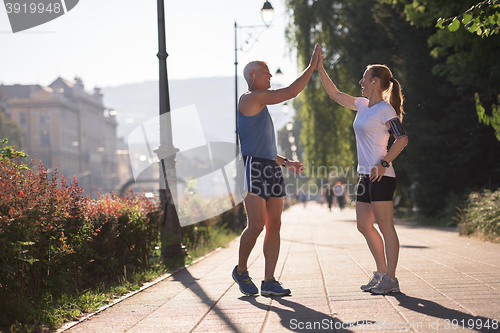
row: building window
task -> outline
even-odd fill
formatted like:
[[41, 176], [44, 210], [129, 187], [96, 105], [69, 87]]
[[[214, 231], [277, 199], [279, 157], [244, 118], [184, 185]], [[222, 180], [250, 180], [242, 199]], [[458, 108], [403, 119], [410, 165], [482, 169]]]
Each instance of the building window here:
[[50, 124], [51, 122], [51, 120], [50, 113], [46, 112], [40, 112], [39, 115], [39, 124], [41, 125], [46, 124]]
[[46, 130], [43, 130], [39, 132], [39, 146], [44, 146], [46, 147], [51, 146], [51, 135], [50, 131]]
[[19, 125], [21, 126], [25, 126], [27, 122], [26, 113], [24, 112], [20, 112], [19, 115]]

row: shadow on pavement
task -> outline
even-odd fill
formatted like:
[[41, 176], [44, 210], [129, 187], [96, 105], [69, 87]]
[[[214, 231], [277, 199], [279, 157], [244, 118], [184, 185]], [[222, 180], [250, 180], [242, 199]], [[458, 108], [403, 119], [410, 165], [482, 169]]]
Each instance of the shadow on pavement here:
[[271, 311], [277, 314], [280, 318], [281, 325], [287, 329], [296, 332], [324, 332], [328, 331], [343, 332], [353, 332], [348, 327], [355, 328], [357, 322], [345, 323], [336, 318], [333, 318], [327, 314], [314, 310], [296, 302], [290, 301], [288, 297], [273, 297], [273, 301], [274, 301], [290, 309], [285, 309], [263, 303], [258, 302], [256, 297], [241, 296], [240, 300], [248, 302], [256, 307], [266, 311]]
[[418, 249], [426, 249], [431, 247], [428, 246], [422, 246], [406, 245], [400, 245], [401, 248], [405, 248]]
[[[399, 306], [403, 307], [412, 311], [427, 315], [436, 318], [436, 320], [431, 319], [430, 323], [431, 327], [423, 327], [424, 330], [428, 329], [437, 330], [453, 330], [466, 328], [478, 332], [498, 332], [500, 328], [499, 320], [480, 316], [476, 317], [463, 312], [445, 307], [435, 302], [415, 297], [409, 296], [403, 293], [386, 294], [386, 297], [393, 297], [399, 302]], [[489, 326], [489, 328], [484, 326]]]
[[[185, 269], [173, 275], [173, 279], [182, 283], [185, 288], [190, 290], [199, 297], [200, 300], [209, 307], [211, 311], [215, 312], [219, 318], [223, 320], [226, 325], [234, 332], [238, 332], [239, 330], [237, 326], [216, 306], [217, 302], [210, 298], [197, 282], [198, 278], [193, 277], [190, 272], [186, 269]], [[193, 329], [205, 318], [205, 314], [196, 325]]]

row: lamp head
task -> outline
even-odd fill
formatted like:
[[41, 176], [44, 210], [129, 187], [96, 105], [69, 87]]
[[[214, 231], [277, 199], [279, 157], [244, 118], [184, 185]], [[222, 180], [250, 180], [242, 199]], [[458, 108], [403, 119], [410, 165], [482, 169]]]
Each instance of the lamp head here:
[[276, 79], [279, 84], [281, 84], [283, 80], [283, 74], [280, 68], [278, 68], [275, 74]]
[[271, 4], [268, 0], [266, 0], [261, 10], [262, 17], [263, 21], [266, 25], [268, 25], [273, 21], [274, 15], [273, 8]]

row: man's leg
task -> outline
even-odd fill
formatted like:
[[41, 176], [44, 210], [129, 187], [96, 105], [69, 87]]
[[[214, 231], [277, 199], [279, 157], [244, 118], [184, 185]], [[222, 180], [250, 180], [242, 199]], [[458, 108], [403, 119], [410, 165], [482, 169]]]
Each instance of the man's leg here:
[[247, 214], [247, 226], [240, 237], [239, 260], [237, 268], [237, 273], [240, 274], [248, 270], [248, 259], [258, 237], [262, 231], [266, 222], [266, 202], [263, 198], [249, 192], [244, 201]]
[[265, 224], [266, 230], [263, 249], [265, 260], [265, 275], [264, 282], [267, 283], [271, 277], [273, 277], [279, 255], [280, 247], [280, 239], [281, 217], [283, 209], [283, 197], [272, 197], [267, 201], [266, 210], [266, 219]]

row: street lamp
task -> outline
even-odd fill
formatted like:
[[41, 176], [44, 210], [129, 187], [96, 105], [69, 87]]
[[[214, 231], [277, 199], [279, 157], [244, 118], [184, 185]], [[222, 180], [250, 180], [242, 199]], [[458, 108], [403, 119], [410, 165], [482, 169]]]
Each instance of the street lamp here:
[[274, 14], [273, 8], [270, 2], [266, 0], [261, 10], [262, 19], [263, 21], [266, 25], [270, 24], [273, 20]]
[[181, 229], [179, 220], [174, 205], [173, 194], [169, 187], [167, 180], [167, 170], [170, 172], [171, 179], [175, 179], [175, 155], [179, 150], [173, 146], [172, 137], [168, 80], [166, 61], [168, 55], [166, 51], [165, 30], [164, 5], [164, 0], [157, 0], [158, 22], [158, 29], [159, 51], [157, 55], [159, 59], [159, 78], [160, 112], [160, 146], [154, 151], [158, 156], [160, 163], [160, 181], [164, 182], [164, 190], [160, 185], [160, 198], [162, 209], [162, 216], [160, 225], [161, 247], [162, 256], [169, 258], [177, 257], [183, 253], [183, 248], [181, 242]]
[[282, 84], [283, 78], [283, 74], [280, 68], [278, 68], [275, 74], [276, 79], [279, 84]]
[[[247, 26], [238, 26], [236, 20], [234, 25], [235, 35], [235, 94], [235, 123], [236, 145], [236, 156], [240, 155], [239, 154], [239, 144], [238, 123], [237, 119], [238, 119], [238, 64], [237, 58], [238, 50], [242, 50], [242, 47], [238, 47], [237, 34], [238, 28], [242, 29], [247, 28], [251, 29], [262, 28], [269, 28], [270, 24], [273, 20], [274, 14], [273, 8], [270, 2], [266, 0], [261, 10], [262, 19], [265, 25]], [[255, 43], [260, 35], [260, 33], [256, 38], [254, 35], [250, 34], [243, 44], [248, 44], [252, 38]]]
[[282, 112], [285, 114], [287, 114], [289, 111], [289, 106], [287, 102], [287, 101], [283, 104], [282, 108]]

